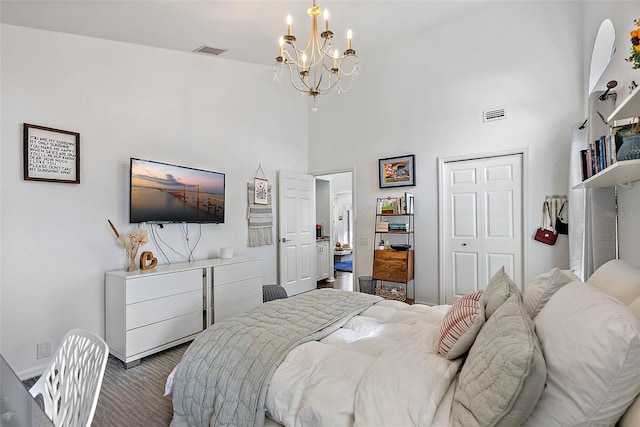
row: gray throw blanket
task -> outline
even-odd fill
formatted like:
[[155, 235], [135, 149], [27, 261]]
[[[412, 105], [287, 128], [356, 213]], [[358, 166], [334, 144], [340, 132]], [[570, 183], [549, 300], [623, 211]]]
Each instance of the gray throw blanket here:
[[174, 414], [171, 427], [194, 426], [262, 426], [264, 422], [264, 403], [266, 395], [266, 387], [276, 369], [289, 352], [299, 344], [320, 339], [341, 327], [351, 318], [383, 298], [367, 294], [327, 289], [319, 289], [295, 296], [266, 303], [246, 313], [213, 325], [197, 337], [186, 351], [176, 371], [173, 387], [173, 406]]

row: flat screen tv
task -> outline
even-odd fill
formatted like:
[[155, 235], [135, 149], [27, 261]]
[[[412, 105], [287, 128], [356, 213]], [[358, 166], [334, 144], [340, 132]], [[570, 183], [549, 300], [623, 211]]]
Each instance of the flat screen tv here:
[[198, 223], [223, 223], [225, 210], [225, 173], [210, 171], [146, 160], [131, 158], [130, 165], [130, 222], [169, 223], [177, 222]]

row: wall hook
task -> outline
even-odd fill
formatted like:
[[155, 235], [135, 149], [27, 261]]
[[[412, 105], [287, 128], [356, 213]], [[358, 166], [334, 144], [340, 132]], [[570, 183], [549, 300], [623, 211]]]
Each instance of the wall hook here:
[[616, 87], [618, 83], [614, 80], [612, 80], [607, 83], [607, 88], [605, 92], [599, 96], [599, 100], [602, 101], [606, 100], [608, 97], [612, 97], [615, 101], [617, 98], [617, 94], [614, 92], [610, 94], [610, 90]]

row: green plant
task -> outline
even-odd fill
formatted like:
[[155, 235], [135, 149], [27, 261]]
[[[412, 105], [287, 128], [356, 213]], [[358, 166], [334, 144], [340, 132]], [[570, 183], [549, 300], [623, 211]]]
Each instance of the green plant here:
[[630, 33], [631, 45], [630, 56], [625, 60], [633, 64], [632, 69], [640, 69], [640, 20], [636, 19], [635, 18], [634, 23], [637, 26]]

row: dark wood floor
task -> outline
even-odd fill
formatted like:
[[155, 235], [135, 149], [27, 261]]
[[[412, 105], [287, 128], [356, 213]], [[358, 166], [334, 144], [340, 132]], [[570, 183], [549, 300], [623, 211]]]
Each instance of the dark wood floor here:
[[326, 288], [331, 287], [342, 290], [353, 291], [353, 273], [350, 272], [336, 271], [335, 277], [335, 281], [329, 282], [326, 280], [319, 281], [317, 284], [317, 288]]

